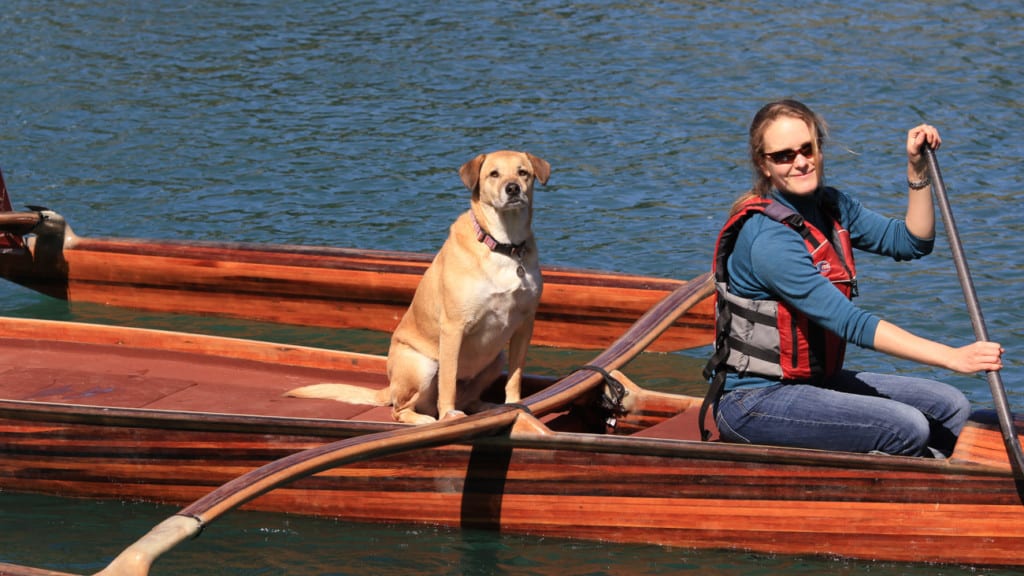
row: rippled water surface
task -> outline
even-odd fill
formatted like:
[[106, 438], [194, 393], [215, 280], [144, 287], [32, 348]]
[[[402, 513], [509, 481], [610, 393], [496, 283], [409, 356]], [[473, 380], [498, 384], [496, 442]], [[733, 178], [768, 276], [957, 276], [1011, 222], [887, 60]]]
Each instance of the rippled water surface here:
[[[862, 3], [630, 2], [295, 2], [245, 1], [171, 2], [8, 0], [0, 14], [2, 98], [0, 104], [0, 164], [16, 205], [41, 204], [63, 213], [79, 235], [246, 241], [436, 251], [452, 218], [469, 204], [456, 169], [475, 154], [499, 148], [525, 149], [550, 161], [554, 175], [539, 195], [535, 223], [544, 262], [688, 279], [708, 268], [715, 233], [732, 199], [749, 184], [743, 136], [752, 114], [765, 101], [785, 96], [802, 99], [828, 118], [833, 136], [827, 152], [829, 180], [879, 211], [898, 216], [906, 205], [904, 131], [922, 121], [938, 125], [945, 139], [939, 157], [990, 333], [1008, 349], [1003, 377], [1016, 410], [1024, 409], [1021, 309], [1017, 302], [1024, 266], [1019, 250], [1024, 114], [1024, 8], [1016, 1]], [[240, 513], [157, 563], [157, 574], [660, 574], [958, 574], [962, 569], [607, 545], [408, 526], [366, 526]], [[83, 502], [0, 493], [0, 559], [69, 570], [92, 571], [172, 509], [146, 505]], [[944, 236], [931, 257], [911, 264], [861, 257], [862, 305], [913, 331], [954, 344], [969, 342], [971, 329]], [[0, 314], [57, 318], [84, 318], [329, 344], [330, 336], [307, 331], [76, 308], [8, 285], [0, 285]], [[854, 350], [849, 362], [869, 369], [908, 372], [946, 379], [962, 388], [978, 407], [990, 403], [984, 378], [958, 376]], [[651, 369], [651, 377], [693, 385], [699, 349]]]

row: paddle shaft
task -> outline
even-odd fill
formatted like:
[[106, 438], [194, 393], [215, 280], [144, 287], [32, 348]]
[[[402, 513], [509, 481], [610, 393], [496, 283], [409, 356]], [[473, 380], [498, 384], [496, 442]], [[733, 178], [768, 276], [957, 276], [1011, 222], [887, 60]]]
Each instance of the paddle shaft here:
[[98, 576], [146, 576], [155, 560], [181, 542], [198, 535], [205, 526], [226, 512], [286, 483], [340, 465], [412, 450], [471, 440], [510, 427], [523, 409], [521, 405], [505, 404], [479, 414], [462, 418], [445, 420], [417, 427], [407, 427], [338, 441], [299, 452], [265, 465], [230, 481], [160, 523], [144, 536], [121, 552]]
[[[930, 146], [925, 145], [923, 149], [927, 161], [934, 195], [938, 203], [947, 234], [950, 247], [976, 338], [980, 341], [988, 341], [989, 339], [976, 292], [956, 226], [935, 153]], [[997, 414], [1007, 454], [1014, 472], [1017, 478], [1024, 479], [1024, 454], [1017, 436], [1005, 389], [999, 371], [987, 371], [987, 378]]]

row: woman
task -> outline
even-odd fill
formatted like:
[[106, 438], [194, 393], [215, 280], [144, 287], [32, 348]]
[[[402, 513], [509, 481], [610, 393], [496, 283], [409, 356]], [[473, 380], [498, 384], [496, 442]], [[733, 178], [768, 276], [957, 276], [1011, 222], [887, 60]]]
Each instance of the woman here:
[[800, 101], [784, 100], [767, 104], [756, 114], [750, 127], [749, 144], [755, 186], [736, 202], [716, 248], [715, 267], [718, 295], [718, 337], [707, 375], [712, 378], [711, 402], [717, 397], [716, 422], [723, 441], [921, 456], [949, 456], [971, 409], [963, 394], [949, 385], [927, 379], [844, 370], [842, 364], [846, 341], [902, 358], [962, 373], [1001, 369], [1002, 348], [995, 342], [977, 342], [958, 348], [918, 337], [853, 305], [857, 287], [852, 248], [907, 260], [930, 254], [934, 241], [934, 214], [923, 146], [939, 147], [941, 140], [936, 128], [924, 124], [909, 130], [906, 142], [909, 197], [905, 220], [891, 219], [868, 210], [845, 193], [824, 185], [824, 160], [821, 149], [826, 132], [824, 122]]

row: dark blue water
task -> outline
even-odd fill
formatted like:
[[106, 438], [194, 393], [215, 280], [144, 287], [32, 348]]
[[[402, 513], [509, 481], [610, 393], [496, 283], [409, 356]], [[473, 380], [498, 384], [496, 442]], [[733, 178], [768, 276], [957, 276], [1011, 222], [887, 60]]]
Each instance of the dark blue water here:
[[[991, 336], [1008, 349], [1003, 377], [1015, 408], [1024, 410], [1020, 290], [1024, 261], [1019, 253], [1024, 114], [1024, 6], [1008, 0], [881, 3], [611, 2], [392, 2], [149, 1], [6, 1], [0, 11], [0, 163], [16, 205], [41, 204], [63, 213], [80, 235], [297, 243], [435, 252], [450, 220], [469, 204], [456, 169], [475, 154], [499, 148], [525, 149], [550, 161], [554, 175], [539, 195], [535, 223], [544, 262], [682, 278], [707, 270], [715, 233], [732, 199], [749, 184], [743, 136], [753, 112], [770, 98], [797, 97], [824, 114], [833, 129], [827, 152], [829, 180], [879, 211], [898, 216], [905, 207], [904, 131], [923, 120], [941, 127], [945, 143], [938, 154]], [[411, 526], [365, 526], [271, 515], [237, 514], [159, 561], [155, 573], [252, 574], [816, 574], [959, 574], [966, 569], [595, 544]], [[82, 502], [0, 493], [0, 560], [92, 572], [173, 509], [140, 504]], [[862, 305], [917, 333], [953, 344], [968, 343], [972, 332], [944, 237], [932, 256], [912, 264], [861, 258]], [[332, 335], [252, 325], [77, 309], [4, 284], [0, 289], [0, 314], [165, 326], [331, 345]], [[946, 379], [962, 388], [977, 406], [990, 405], [985, 379], [953, 374], [855, 350], [850, 364]], [[667, 374], [692, 385], [697, 351], [666, 360]]]

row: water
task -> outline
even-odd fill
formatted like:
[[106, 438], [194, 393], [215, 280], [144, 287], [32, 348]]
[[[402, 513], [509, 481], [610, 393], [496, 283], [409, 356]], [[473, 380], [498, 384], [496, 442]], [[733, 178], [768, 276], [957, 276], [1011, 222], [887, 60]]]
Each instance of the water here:
[[[83, 235], [296, 243], [435, 252], [449, 221], [469, 204], [456, 169], [477, 153], [500, 148], [525, 149], [550, 161], [552, 181], [540, 191], [535, 223], [544, 262], [685, 279], [708, 268], [714, 235], [732, 199], [749, 183], [743, 136], [754, 110], [769, 99], [797, 96], [826, 116], [834, 136], [827, 150], [829, 180], [880, 211], [899, 216], [905, 205], [904, 131], [923, 120], [941, 127], [945, 142], [939, 157], [990, 333], [1007, 348], [1004, 377], [1014, 409], [1024, 410], [1020, 286], [1024, 268], [1017, 246], [1024, 227], [1018, 213], [1024, 119], [1024, 7], [1010, 0], [855, 3], [638, 2], [391, 2], [151, 1], [6, 1], [1, 12], [0, 162], [16, 205], [37, 204], [57, 209]], [[271, 515], [235, 514], [156, 564], [157, 574], [652, 574], [674, 572], [709, 574], [952, 574], [1000, 571], [595, 544], [412, 526], [365, 526]], [[173, 509], [142, 504], [85, 502], [0, 493], [0, 559], [69, 570], [92, 571]], [[862, 257], [862, 305], [911, 330], [955, 345], [970, 341], [971, 329], [942, 231], [934, 256], [910, 264]], [[331, 336], [293, 329], [69, 308], [30, 292], [2, 284], [0, 314], [92, 319], [331, 344]], [[851, 365], [943, 378], [957, 385], [979, 406], [990, 405], [986, 381], [852, 350]], [[688, 367], [679, 378], [692, 383], [702, 349], [670, 360]]]

